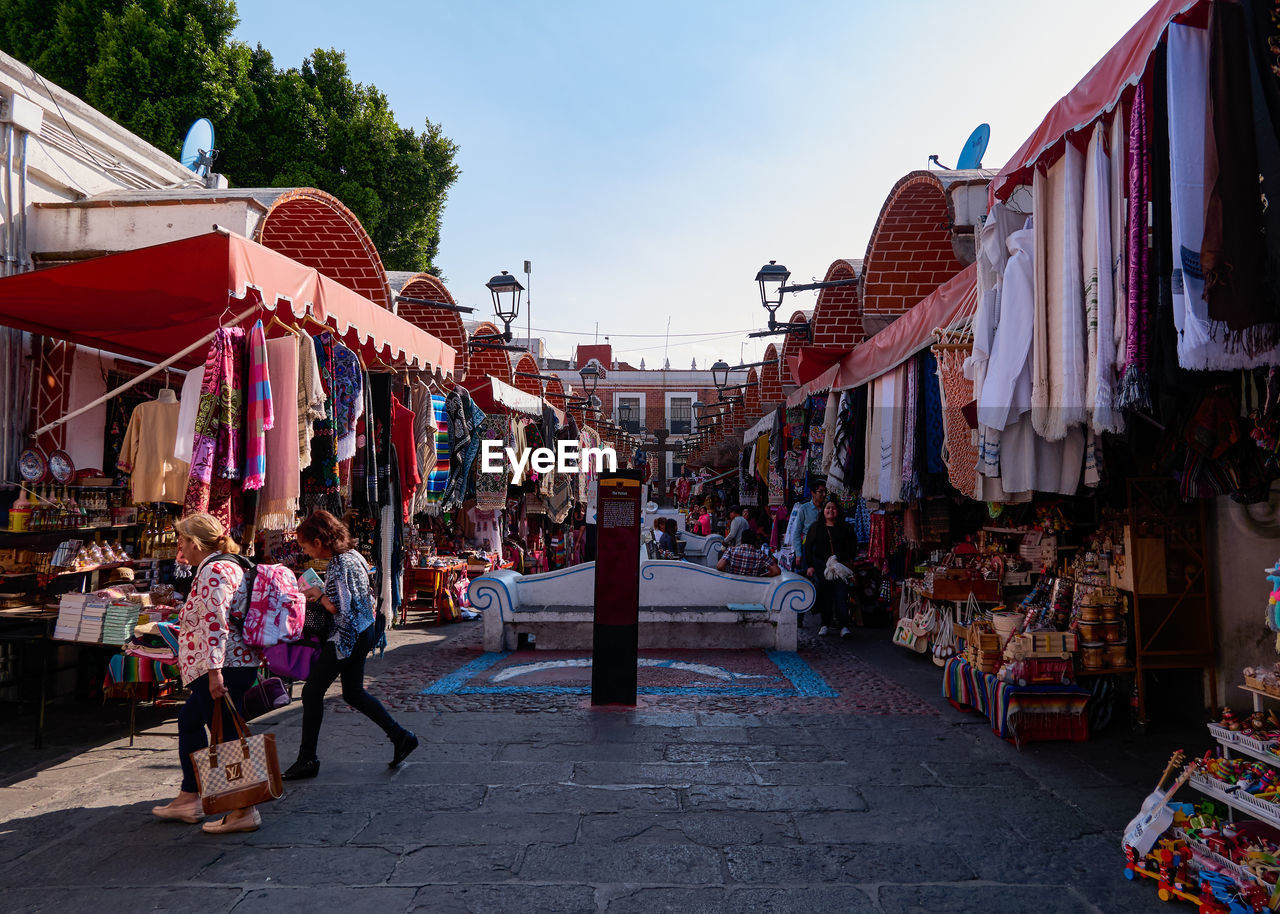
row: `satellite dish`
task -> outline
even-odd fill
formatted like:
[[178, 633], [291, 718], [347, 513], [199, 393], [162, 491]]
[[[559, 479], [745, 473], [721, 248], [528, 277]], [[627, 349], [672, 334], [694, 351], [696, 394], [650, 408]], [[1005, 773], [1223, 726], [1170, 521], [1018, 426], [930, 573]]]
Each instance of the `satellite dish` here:
[[990, 137], [990, 124], [982, 123], [971, 134], [962, 149], [956, 166], [957, 170], [963, 170], [980, 168], [983, 156], [987, 148]]
[[202, 176], [207, 176], [215, 154], [214, 143], [214, 127], [208, 118], [200, 118], [191, 125], [184, 140], [179, 160], [183, 166]]

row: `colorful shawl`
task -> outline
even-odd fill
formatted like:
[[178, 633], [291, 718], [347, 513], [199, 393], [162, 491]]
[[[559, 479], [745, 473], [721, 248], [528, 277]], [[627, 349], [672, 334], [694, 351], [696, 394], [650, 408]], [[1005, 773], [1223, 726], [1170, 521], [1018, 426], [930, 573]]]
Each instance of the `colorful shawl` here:
[[457, 387], [446, 398], [446, 410], [449, 420], [449, 432], [452, 448], [449, 480], [443, 498], [443, 510], [456, 510], [465, 499], [470, 485], [470, 473], [480, 446], [479, 427], [486, 415], [474, 402], [465, 388]]
[[426, 478], [426, 502], [423, 508], [428, 514], [437, 515], [441, 513], [444, 493], [448, 482], [451, 460], [450, 439], [445, 397], [432, 394], [430, 400], [435, 429], [434, 442], [435, 462]]
[[422, 481], [414, 494], [414, 502], [413, 513], [421, 513], [426, 510], [429, 479], [436, 463], [435, 446], [436, 429], [434, 409], [430, 389], [419, 380], [413, 387], [411, 405], [415, 415], [414, 435], [416, 443], [416, 458], [419, 475]]
[[232, 517], [230, 481], [239, 477], [239, 437], [242, 430], [243, 410], [243, 348], [245, 335], [241, 327], [219, 329], [214, 335], [206, 360], [196, 421], [189, 483], [184, 506], [184, 515], [206, 512], [216, 514], [230, 530]]
[[902, 368], [902, 379], [905, 386], [903, 401], [904, 405], [903, 420], [903, 443], [902, 450], [900, 499], [905, 502], [914, 501], [918, 494], [918, 477], [915, 472], [916, 452], [916, 431], [919, 419], [919, 381], [917, 357], [912, 357]]
[[[299, 454], [299, 438], [297, 434], [297, 418], [298, 398], [281, 395], [272, 399], [277, 408], [276, 422], [265, 436], [265, 451], [268, 464], [258, 501], [257, 526], [258, 530], [286, 530], [294, 524], [299, 505], [300, 483]], [[291, 335], [266, 342], [271, 390], [282, 392], [297, 390], [298, 382], [298, 343]]]
[[360, 553], [354, 549], [332, 557], [325, 572], [325, 594], [337, 608], [334, 618], [334, 629], [328, 640], [334, 643], [337, 657], [342, 660], [349, 656], [359, 635], [374, 623], [373, 595], [370, 584], [370, 573], [368, 565]]
[[248, 376], [243, 489], [247, 491], [262, 488], [266, 469], [266, 458], [265, 433], [274, 428], [274, 414], [266, 337], [262, 320], [257, 320], [251, 329], [248, 340]]
[[[312, 462], [302, 475], [302, 491], [301, 504], [305, 513], [322, 508], [342, 513], [337, 497], [339, 481], [335, 444], [333, 410], [329, 408], [327, 417], [315, 420], [313, 425], [314, 433], [311, 444], [312, 450]], [[323, 332], [314, 338], [315, 350], [322, 388], [331, 405], [333, 400], [329, 395], [333, 388], [332, 370], [334, 350], [333, 337], [329, 332]]]
[[[510, 466], [504, 455], [499, 462], [499, 470], [495, 472], [487, 472], [482, 463], [477, 474], [476, 487], [476, 509], [482, 511], [505, 510], [507, 485], [510, 478]], [[501, 448], [506, 446], [506, 439], [510, 424], [506, 416], [497, 414], [487, 416], [481, 424], [479, 435], [482, 441], [495, 441]]]
[[336, 458], [340, 462], [354, 458], [356, 453], [356, 425], [364, 410], [363, 385], [363, 373], [359, 358], [353, 351], [337, 342], [333, 348], [333, 385], [331, 394], [334, 416], [334, 429]]

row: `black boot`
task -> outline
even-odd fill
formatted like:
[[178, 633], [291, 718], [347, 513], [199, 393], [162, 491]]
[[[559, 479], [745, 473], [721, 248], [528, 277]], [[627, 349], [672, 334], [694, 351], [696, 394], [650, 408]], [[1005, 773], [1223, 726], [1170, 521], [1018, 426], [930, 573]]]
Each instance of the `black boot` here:
[[318, 774], [321, 765], [317, 757], [308, 760], [298, 759], [282, 775], [283, 780], [297, 780], [315, 778]]
[[392, 759], [389, 763], [390, 768], [398, 768], [408, 756], [418, 747], [419, 741], [413, 732], [405, 730], [398, 737], [393, 739], [394, 754]]

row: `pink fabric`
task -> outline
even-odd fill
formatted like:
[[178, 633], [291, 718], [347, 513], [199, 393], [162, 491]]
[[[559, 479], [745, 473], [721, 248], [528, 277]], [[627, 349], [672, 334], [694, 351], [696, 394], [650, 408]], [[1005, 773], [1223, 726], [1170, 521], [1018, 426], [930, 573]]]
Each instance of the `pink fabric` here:
[[306, 597], [299, 589], [296, 576], [286, 566], [261, 564], [257, 567], [243, 630], [244, 641], [250, 646], [264, 648], [283, 642], [296, 640], [301, 634], [305, 615]]
[[242, 487], [246, 491], [259, 489], [263, 486], [266, 466], [265, 432], [274, 428], [274, 417], [265, 333], [262, 321], [258, 320], [250, 331], [248, 343], [249, 364], [248, 368], [247, 407], [245, 437], [245, 469]]

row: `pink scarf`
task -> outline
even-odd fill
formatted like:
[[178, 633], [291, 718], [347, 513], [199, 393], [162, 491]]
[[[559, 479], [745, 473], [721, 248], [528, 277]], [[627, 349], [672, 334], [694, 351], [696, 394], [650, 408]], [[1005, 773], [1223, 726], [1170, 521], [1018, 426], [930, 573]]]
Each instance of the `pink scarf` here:
[[274, 427], [274, 417], [265, 331], [262, 321], [258, 319], [250, 333], [248, 343], [248, 369], [247, 406], [243, 487], [245, 491], [260, 489], [263, 485], [266, 468], [265, 432]]

